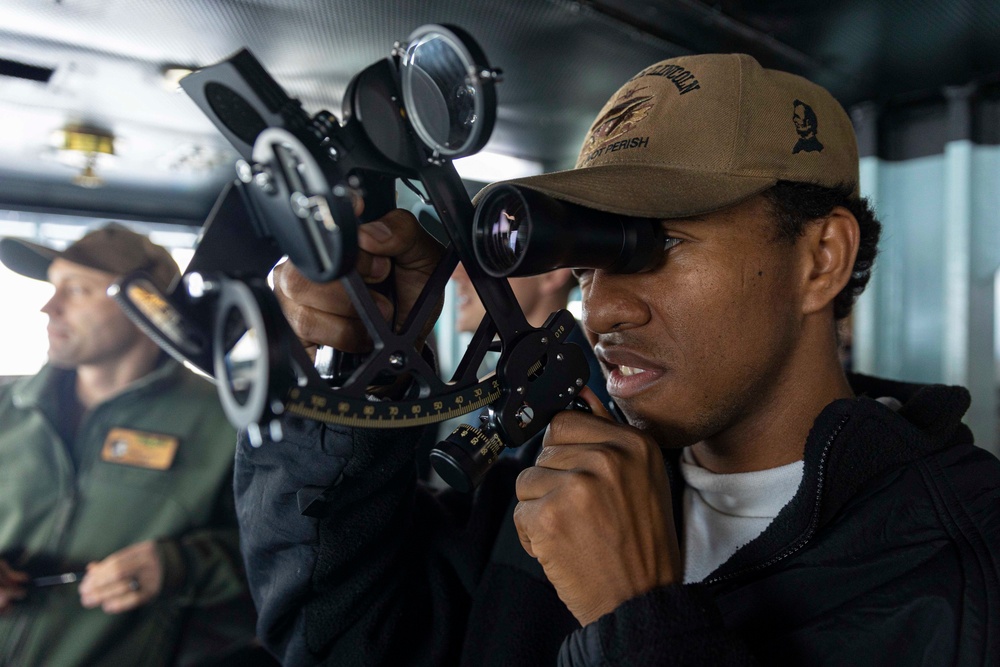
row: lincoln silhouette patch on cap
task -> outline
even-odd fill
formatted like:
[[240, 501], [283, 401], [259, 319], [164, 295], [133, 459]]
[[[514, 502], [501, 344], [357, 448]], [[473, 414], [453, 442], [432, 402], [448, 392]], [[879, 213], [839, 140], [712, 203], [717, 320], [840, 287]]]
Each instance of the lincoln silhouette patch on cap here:
[[807, 152], [821, 152], [825, 146], [817, 139], [818, 126], [818, 119], [812, 108], [797, 98], [793, 103], [793, 122], [799, 138], [793, 149], [792, 153]]

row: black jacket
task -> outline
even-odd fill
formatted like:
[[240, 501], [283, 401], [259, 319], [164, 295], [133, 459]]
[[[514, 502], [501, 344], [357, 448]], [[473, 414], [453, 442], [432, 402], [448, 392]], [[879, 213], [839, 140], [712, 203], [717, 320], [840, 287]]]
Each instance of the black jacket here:
[[[631, 600], [582, 629], [559, 600], [538, 564], [521, 549], [511, 517], [517, 460], [501, 461], [472, 501], [449, 492], [433, 495], [415, 487], [412, 454], [416, 434], [342, 430], [289, 419], [289, 440], [253, 450], [242, 441], [237, 456], [237, 501], [251, 586], [260, 612], [259, 636], [288, 665], [638, 665], [791, 664], [814, 665], [1000, 665], [1000, 461], [972, 445], [970, 432], [960, 421], [970, 399], [964, 388], [922, 387], [857, 378], [858, 395], [895, 396], [905, 404], [896, 413], [870, 397], [835, 401], [818, 417], [807, 443], [803, 481], [795, 497], [761, 536], [745, 546], [700, 584], [666, 586]], [[668, 456], [668, 466], [677, 499], [684, 490], [674, 455]]]

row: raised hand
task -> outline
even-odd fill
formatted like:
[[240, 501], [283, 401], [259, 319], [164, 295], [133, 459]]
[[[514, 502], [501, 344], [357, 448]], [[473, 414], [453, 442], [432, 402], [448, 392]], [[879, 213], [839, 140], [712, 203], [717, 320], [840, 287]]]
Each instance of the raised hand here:
[[560, 597], [581, 624], [591, 623], [631, 598], [682, 579], [681, 561], [674, 523], [669, 485], [660, 449], [651, 438], [631, 426], [615, 423], [590, 390], [584, 394], [594, 413], [564, 411], [551, 421], [536, 465], [521, 472], [515, 488], [519, 502], [513, 515], [520, 539], [527, 553], [538, 560]]
[[[394, 266], [394, 284], [397, 312], [393, 313], [393, 304], [382, 293], [371, 292], [380, 311], [387, 321], [403, 322], [443, 254], [443, 247], [422, 229], [414, 217], [405, 210], [397, 209], [389, 213], [380, 220], [360, 225], [358, 235], [359, 251], [357, 270], [366, 283], [377, 283], [385, 279]], [[324, 284], [311, 282], [288, 262], [275, 268], [274, 275], [275, 292], [286, 318], [299, 338], [308, 349], [317, 345], [327, 345], [345, 352], [365, 352], [371, 350], [372, 342], [341, 281]], [[428, 329], [434, 324], [432, 317]]]

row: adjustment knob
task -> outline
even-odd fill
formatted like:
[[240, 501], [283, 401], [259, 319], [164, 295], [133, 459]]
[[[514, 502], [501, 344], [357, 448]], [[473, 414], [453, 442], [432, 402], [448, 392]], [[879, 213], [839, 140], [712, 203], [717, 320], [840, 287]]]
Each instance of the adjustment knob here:
[[435, 470], [447, 484], [459, 491], [468, 492], [474, 489], [480, 482], [486, 473], [498, 459], [504, 445], [497, 434], [487, 435], [484, 431], [463, 423], [429, 453], [430, 462]]

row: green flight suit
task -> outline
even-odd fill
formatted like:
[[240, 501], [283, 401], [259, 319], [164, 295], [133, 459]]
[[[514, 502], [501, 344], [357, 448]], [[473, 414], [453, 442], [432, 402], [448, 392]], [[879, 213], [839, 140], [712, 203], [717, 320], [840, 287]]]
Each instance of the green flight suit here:
[[[0, 387], [0, 555], [13, 567], [35, 576], [75, 571], [137, 542], [155, 539], [164, 567], [164, 591], [146, 606], [117, 615], [81, 607], [77, 583], [29, 589], [29, 596], [0, 618], [0, 665], [23, 667], [127, 666], [169, 664], [174, 658], [183, 623], [192, 610], [233, 600], [245, 593], [232, 495], [232, 470], [236, 434], [221, 411], [213, 385], [169, 359], [126, 389], [82, 416], [73, 450], [58, 434], [59, 384], [72, 372], [45, 366], [38, 375]], [[149, 463], [124, 455], [125, 465], [115, 458], [131, 445], [109, 436], [114, 429], [132, 439], [134, 434], [155, 434], [139, 453], [152, 453]]]

